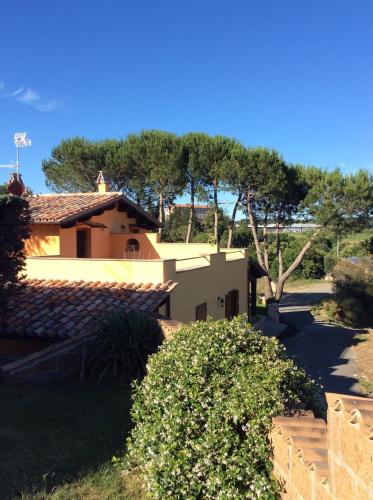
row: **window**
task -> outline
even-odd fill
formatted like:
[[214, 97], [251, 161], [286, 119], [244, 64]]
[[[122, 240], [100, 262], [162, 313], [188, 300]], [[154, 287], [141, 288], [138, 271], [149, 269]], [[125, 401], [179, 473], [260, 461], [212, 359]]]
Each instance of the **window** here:
[[227, 319], [231, 319], [235, 316], [239, 314], [239, 291], [237, 290], [231, 290], [226, 294], [225, 299], [225, 316]]
[[126, 251], [132, 252], [136, 252], [139, 251], [140, 247], [140, 245], [137, 239], [132, 238], [127, 241]]
[[195, 317], [196, 315], [196, 321], [205, 321], [207, 318], [207, 304], [206, 302], [202, 304], [201, 304], [196, 307], [196, 312]]

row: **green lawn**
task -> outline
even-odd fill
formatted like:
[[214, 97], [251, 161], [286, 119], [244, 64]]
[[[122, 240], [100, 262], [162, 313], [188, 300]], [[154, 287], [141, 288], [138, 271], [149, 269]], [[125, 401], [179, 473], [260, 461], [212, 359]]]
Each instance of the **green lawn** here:
[[86, 386], [75, 383], [70, 384], [43, 386], [12, 386], [0, 384], [0, 499], [5, 500], [17, 498], [30, 499], [86, 499], [91, 500], [102, 499], [137, 498], [141, 497], [141, 486], [134, 481], [125, 483], [119, 472], [111, 464], [112, 455], [123, 455], [125, 439], [130, 427], [130, 388], [126, 386]]

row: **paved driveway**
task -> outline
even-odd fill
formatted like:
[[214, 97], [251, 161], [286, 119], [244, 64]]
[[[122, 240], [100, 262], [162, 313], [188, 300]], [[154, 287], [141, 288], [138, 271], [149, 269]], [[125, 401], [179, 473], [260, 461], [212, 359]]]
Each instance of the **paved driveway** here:
[[295, 359], [299, 365], [303, 366], [311, 378], [320, 381], [325, 392], [332, 392], [355, 395], [359, 394], [358, 382], [356, 376], [356, 365], [353, 344], [353, 330], [333, 325], [314, 319], [310, 311], [310, 304], [314, 303], [327, 296], [332, 294], [331, 284], [326, 282], [320, 282], [293, 291], [284, 295], [280, 307], [280, 321], [289, 325], [280, 338], [287, 350], [289, 355]]

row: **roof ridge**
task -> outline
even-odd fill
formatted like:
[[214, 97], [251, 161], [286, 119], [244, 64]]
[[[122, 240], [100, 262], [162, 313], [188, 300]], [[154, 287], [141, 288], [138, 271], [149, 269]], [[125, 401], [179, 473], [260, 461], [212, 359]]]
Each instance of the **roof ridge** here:
[[43, 196], [53, 197], [54, 196], [78, 196], [91, 195], [89, 196], [96, 195], [102, 196], [117, 195], [122, 195], [123, 193], [119, 191], [111, 191], [109, 192], [82, 192], [64, 193], [66, 192], [60, 193], [40, 193], [34, 194], [29, 197], [33, 198]]

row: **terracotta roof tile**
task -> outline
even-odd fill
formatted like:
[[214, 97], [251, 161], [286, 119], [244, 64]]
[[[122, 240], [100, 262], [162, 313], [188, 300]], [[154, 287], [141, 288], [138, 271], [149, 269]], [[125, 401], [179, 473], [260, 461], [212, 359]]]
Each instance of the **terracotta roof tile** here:
[[70, 337], [90, 328], [94, 331], [98, 326], [102, 315], [109, 312], [117, 307], [129, 308], [143, 311], [155, 312], [177, 284], [170, 281], [160, 287], [159, 285], [153, 285], [149, 288], [143, 285], [138, 285], [134, 291], [131, 285], [124, 282], [92, 282], [57, 280], [36, 280], [25, 280], [25, 287], [14, 297], [9, 301], [9, 311], [6, 322], [6, 331], [1, 333], [12, 337], [17, 336], [44, 337], [60, 339]]
[[32, 223], [67, 223], [77, 221], [81, 218], [93, 215], [95, 211], [107, 208], [111, 208], [118, 202], [135, 212], [144, 220], [144, 219], [153, 226], [160, 226], [159, 222], [151, 215], [119, 192], [110, 192], [104, 193], [93, 192], [89, 193], [78, 193], [46, 194], [36, 195], [28, 197]]

